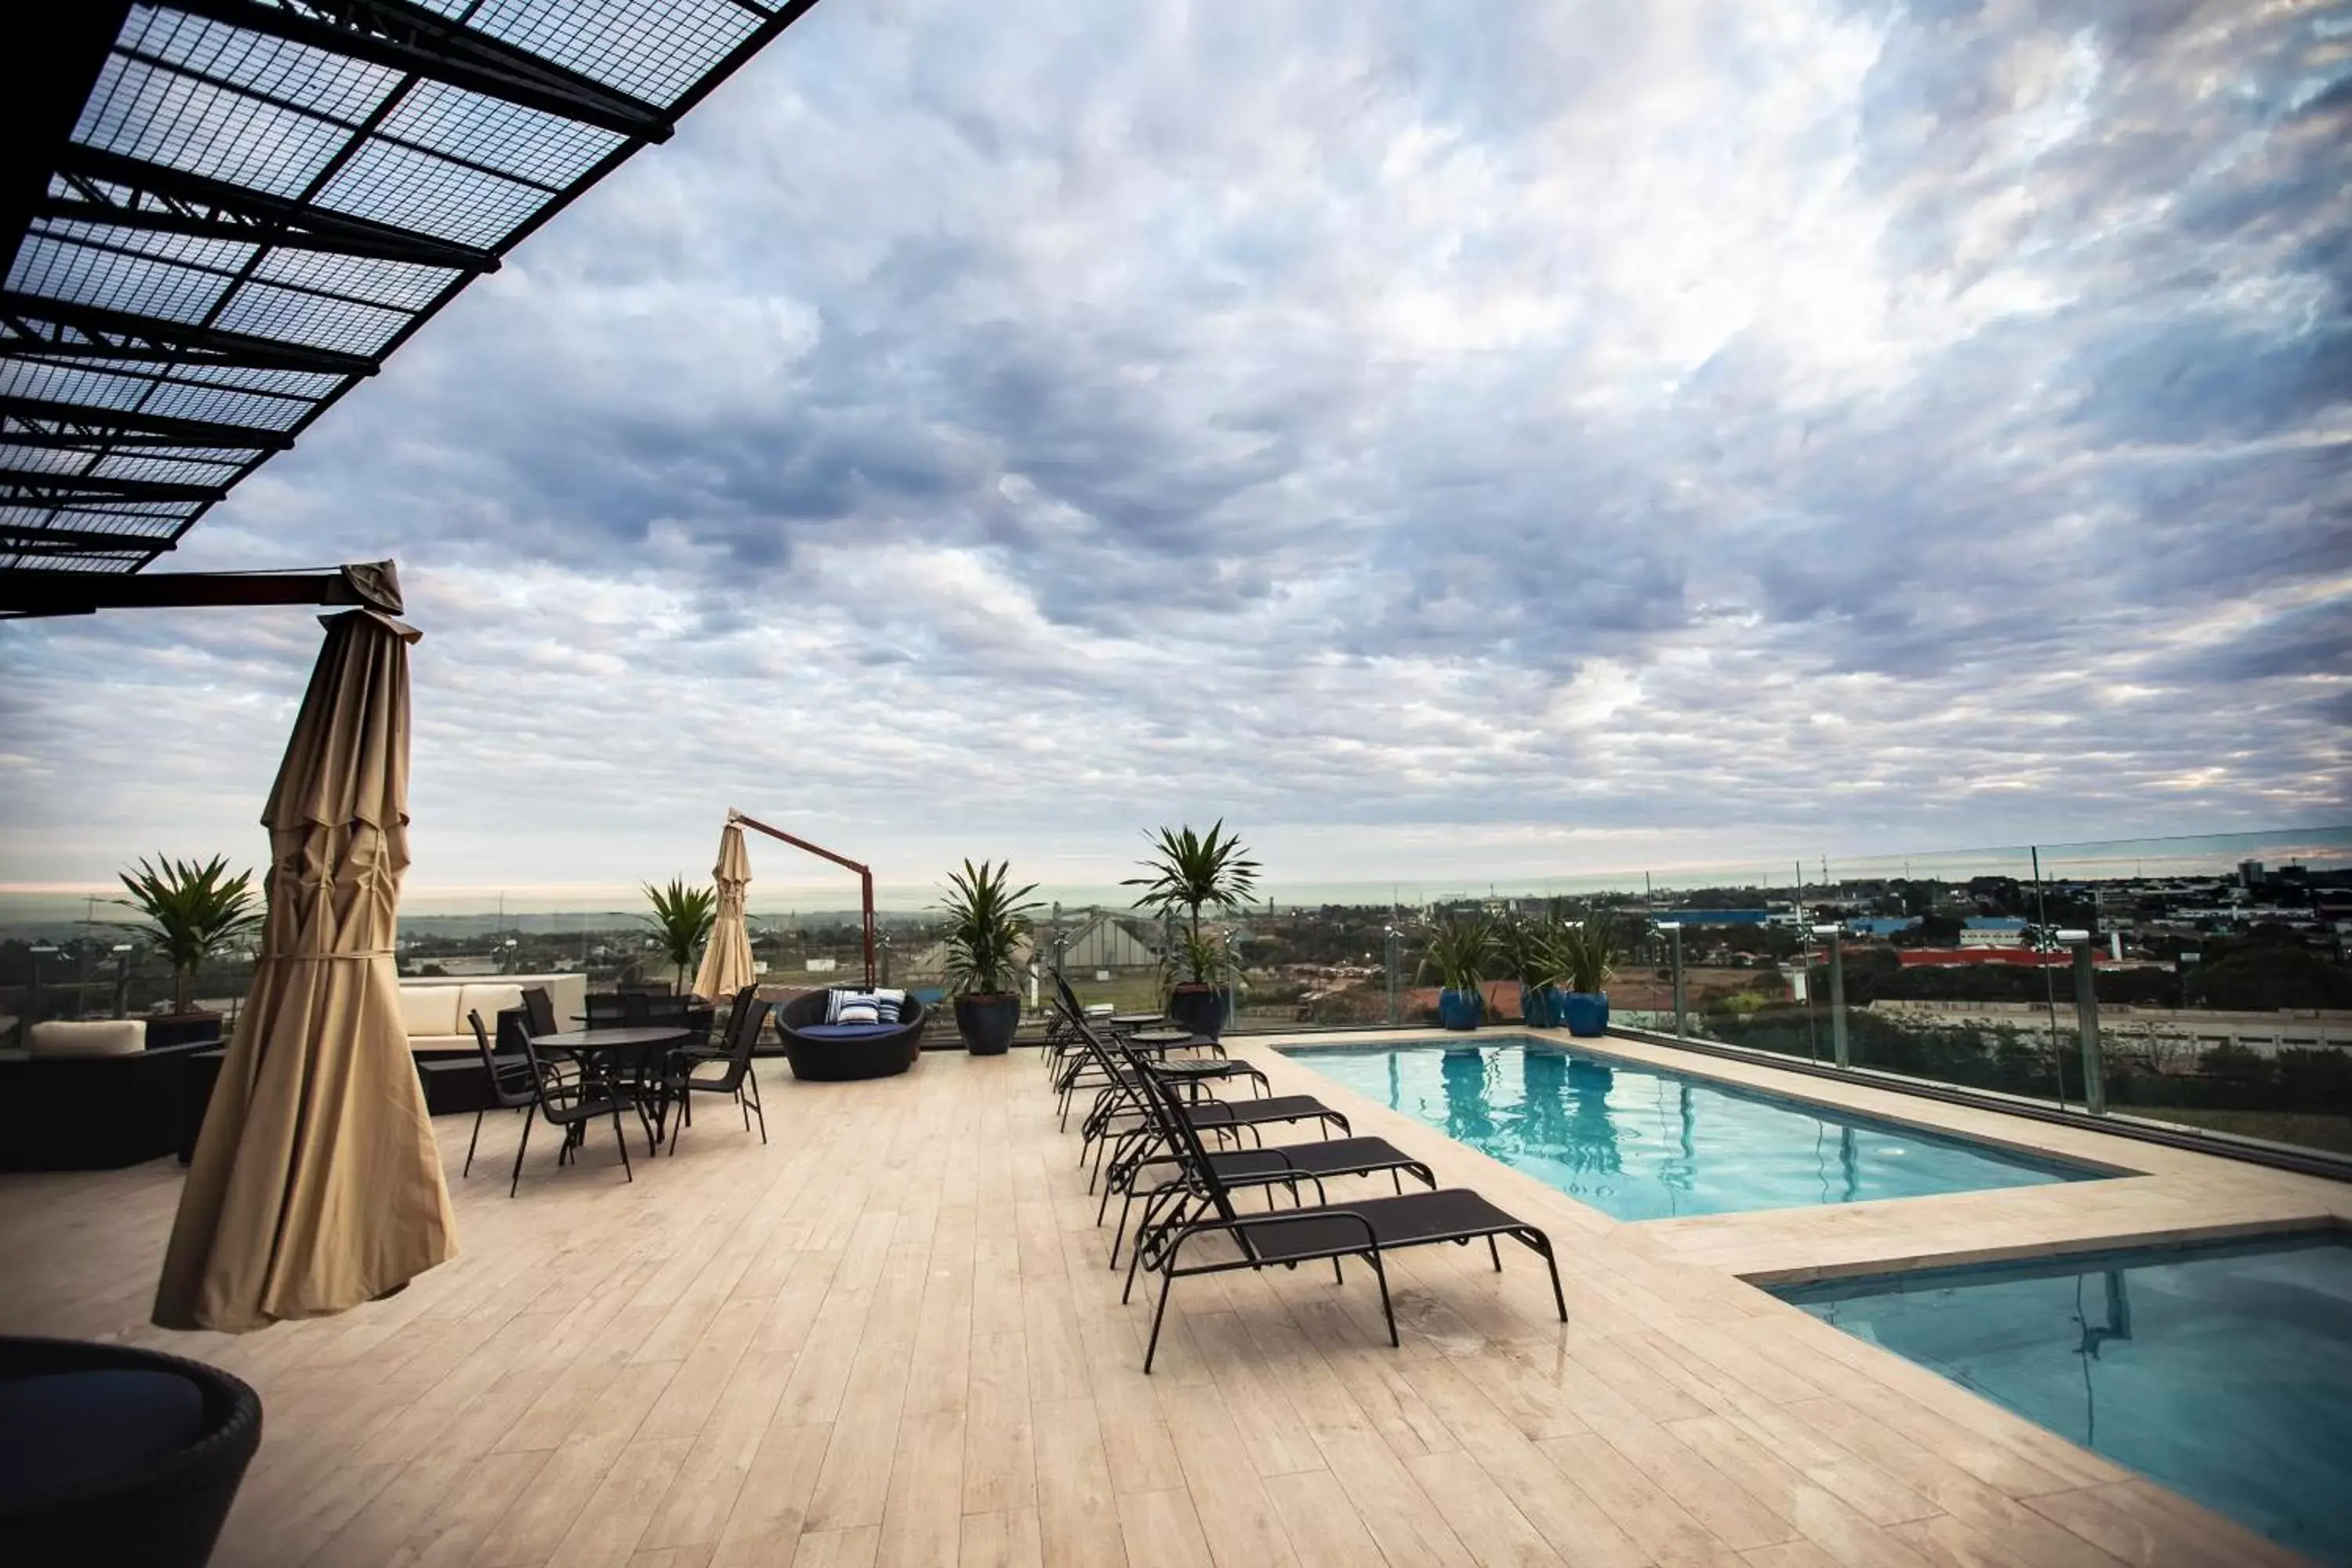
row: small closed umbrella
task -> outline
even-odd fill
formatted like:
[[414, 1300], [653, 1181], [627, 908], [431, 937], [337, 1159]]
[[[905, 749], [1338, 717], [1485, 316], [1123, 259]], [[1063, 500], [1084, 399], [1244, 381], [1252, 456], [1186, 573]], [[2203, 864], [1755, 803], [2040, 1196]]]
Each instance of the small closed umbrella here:
[[394, 949], [398, 894], [406, 866], [410, 628], [370, 609], [322, 618], [328, 632], [263, 817], [273, 847], [261, 951], [188, 1173], [157, 1291], [152, 1318], [159, 1326], [245, 1332], [280, 1321], [334, 1314], [394, 1290], [455, 1253], [455, 1226], [440, 1162], [399, 1005]]
[[693, 988], [699, 995], [717, 1001], [730, 997], [742, 987], [755, 983], [744, 906], [751, 873], [741, 826], [730, 819], [723, 828], [718, 858], [713, 869], [717, 895], [714, 920]]

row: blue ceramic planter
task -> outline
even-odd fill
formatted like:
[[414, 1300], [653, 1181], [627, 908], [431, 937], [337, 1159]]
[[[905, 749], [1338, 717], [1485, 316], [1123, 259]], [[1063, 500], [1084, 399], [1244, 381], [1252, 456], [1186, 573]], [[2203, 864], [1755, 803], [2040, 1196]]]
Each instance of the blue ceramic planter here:
[[1570, 1035], [1581, 1037], [1598, 1037], [1607, 1033], [1609, 1019], [1609, 1003], [1605, 993], [1564, 993], [1560, 997], [1562, 1016]]
[[1460, 991], [1448, 988], [1441, 991], [1439, 1001], [1439, 1014], [1442, 1026], [1448, 1030], [1466, 1031], [1477, 1029], [1484, 1018], [1484, 996], [1479, 991]]
[[1560, 1020], [1556, 1001], [1559, 994], [1553, 988], [1538, 988], [1521, 985], [1520, 992], [1523, 1022], [1529, 1027], [1547, 1028], [1559, 1026]]

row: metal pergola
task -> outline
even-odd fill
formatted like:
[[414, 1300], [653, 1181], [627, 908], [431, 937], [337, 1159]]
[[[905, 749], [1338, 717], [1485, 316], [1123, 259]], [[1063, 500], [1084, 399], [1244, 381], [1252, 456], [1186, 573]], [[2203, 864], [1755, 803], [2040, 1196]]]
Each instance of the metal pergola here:
[[[12, 259], [0, 295], [0, 588], [15, 614], [68, 574], [134, 574], [169, 551], [210, 506], [302, 432], [478, 275], [642, 146], [667, 140], [683, 114], [815, 3], [800, 0], [79, 0], [16, 21], [17, 44], [0, 68], [0, 241]], [[68, 609], [121, 601], [121, 589], [96, 585], [66, 595]]]

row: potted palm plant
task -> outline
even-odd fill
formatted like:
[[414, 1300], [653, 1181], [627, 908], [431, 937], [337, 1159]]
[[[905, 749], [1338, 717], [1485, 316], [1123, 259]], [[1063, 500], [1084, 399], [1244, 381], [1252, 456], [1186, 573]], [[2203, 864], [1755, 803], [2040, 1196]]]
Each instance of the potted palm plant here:
[[1530, 919], [1514, 914], [1502, 923], [1496, 944], [1509, 974], [1519, 983], [1522, 1021], [1530, 1027], [1549, 1028], [1561, 1023], [1555, 999], [1564, 966], [1561, 941], [1565, 930], [1556, 910], [1539, 918]]
[[1031, 913], [1040, 906], [1026, 900], [1035, 885], [1009, 888], [1010, 864], [965, 861], [961, 872], [950, 872], [946, 895], [939, 907], [947, 916], [948, 979], [955, 994], [954, 1009], [958, 1032], [971, 1055], [1004, 1054], [1019, 1025], [1021, 999], [1014, 983], [1019, 947], [1032, 929]]
[[1484, 982], [1486, 968], [1496, 951], [1496, 923], [1482, 913], [1455, 914], [1441, 922], [1430, 939], [1423, 954], [1423, 970], [1441, 985], [1439, 1010], [1441, 1024], [1447, 1029], [1465, 1031], [1478, 1028], [1485, 1013]]
[[1239, 911], [1255, 890], [1259, 866], [1220, 819], [1202, 836], [1189, 827], [1159, 830], [1150, 857], [1138, 863], [1150, 875], [1126, 879], [1123, 885], [1142, 887], [1132, 907], [1155, 910], [1167, 917], [1181, 910], [1185, 926], [1163, 960], [1171, 979], [1167, 1009], [1171, 1020], [1201, 1035], [1220, 1035], [1229, 1013], [1232, 992], [1225, 981], [1229, 964], [1223, 943], [1201, 927], [1203, 909]]
[[1606, 990], [1619, 951], [1615, 924], [1608, 915], [1595, 910], [1581, 922], [1566, 928], [1562, 939], [1563, 981], [1569, 991], [1560, 1000], [1561, 1016], [1572, 1036], [1595, 1038], [1608, 1032], [1609, 1005]]
[[676, 973], [675, 989], [684, 994], [698, 952], [713, 927], [716, 910], [716, 892], [712, 888], [688, 888], [681, 879], [675, 879], [665, 888], [645, 883], [644, 889], [655, 912], [649, 917], [664, 955]]
[[148, 1019], [147, 1042], [152, 1047], [219, 1038], [220, 1015], [194, 1006], [194, 985], [198, 968], [209, 957], [260, 926], [263, 910], [249, 870], [229, 877], [225, 858], [217, 856], [202, 864], [162, 858], [152, 866], [143, 857], [135, 872], [118, 873], [131, 897], [112, 901], [143, 915], [143, 922], [134, 924], [167, 958], [173, 969], [173, 1014]]

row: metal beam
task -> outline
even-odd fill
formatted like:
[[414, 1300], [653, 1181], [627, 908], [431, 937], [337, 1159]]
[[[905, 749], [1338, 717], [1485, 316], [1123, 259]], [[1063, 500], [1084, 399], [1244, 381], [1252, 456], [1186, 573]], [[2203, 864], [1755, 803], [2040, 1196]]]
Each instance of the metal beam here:
[[402, 0], [159, 0], [167, 8], [404, 72], [653, 143], [667, 141], [674, 127], [666, 111], [526, 50]]
[[87, 445], [151, 447], [232, 448], [271, 451], [289, 449], [294, 438], [285, 431], [0, 394], [0, 419], [29, 426], [55, 426], [58, 429], [0, 429], [0, 445], [79, 447]]
[[[0, 322], [9, 330], [0, 337], [0, 358], [91, 358], [159, 362], [180, 361], [264, 370], [362, 376], [375, 374], [379, 363], [374, 358], [165, 320], [6, 291], [0, 293]], [[40, 331], [41, 323], [70, 331], [79, 337]]]
[[0, 523], [0, 553], [113, 553], [143, 555], [176, 548], [172, 535], [152, 536], [100, 531], [42, 527], [37, 525]]
[[89, 614], [100, 609], [297, 605], [356, 605], [395, 616], [404, 613], [404, 604], [393, 562], [345, 565], [330, 571], [281, 573], [93, 573], [39, 568], [0, 569], [0, 616], [28, 616]]
[[499, 270], [500, 260], [494, 253], [288, 199], [80, 144], [68, 144], [59, 159], [58, 172], [68, 181], [67, 194], [45, 194], [35, 205], [35, 217], [54, 221], [68, 221], [451, 268], [477, 274]]
[[129, 12], [129, 0], [78, 0], [77, 4], [43, 7], [29, 26], [22, 17], [10, 49], [0, 54], [0, 144], [7, 153], [0, 161], [0, 268], [10, 268], [30, 224], [34, 205], [46, 191], [57, 152], [68, 142]]
[[227, 488], [222, 485], [71, 474], [0, 467], [0, 499], [18, 504], [59, 505], [95, 500], [152, 502], [215, 502], [226, 498]]

